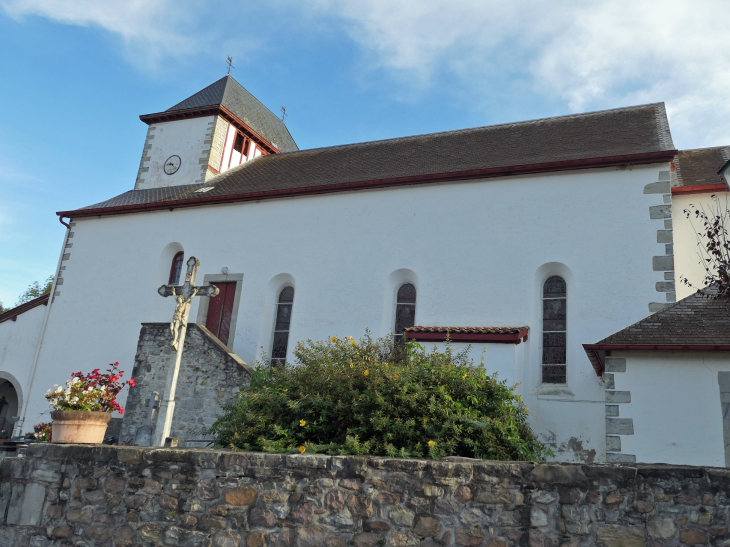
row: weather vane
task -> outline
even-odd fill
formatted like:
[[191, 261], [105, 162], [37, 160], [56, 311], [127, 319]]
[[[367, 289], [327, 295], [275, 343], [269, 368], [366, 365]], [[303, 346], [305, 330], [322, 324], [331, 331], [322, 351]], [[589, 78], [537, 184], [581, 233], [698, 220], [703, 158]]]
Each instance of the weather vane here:
[[227, 56], [228, 72], [229, 76], [230, 74], [231, 69], [235, 69], [235, 68], [232, 64], [232, 58], [229, 56]]
[[282, 122], [283, 122], [287, 116], [288, 116], [286, 112], [286, 108], [285, 106], [281, 106], [282, 118], [281, 116]]

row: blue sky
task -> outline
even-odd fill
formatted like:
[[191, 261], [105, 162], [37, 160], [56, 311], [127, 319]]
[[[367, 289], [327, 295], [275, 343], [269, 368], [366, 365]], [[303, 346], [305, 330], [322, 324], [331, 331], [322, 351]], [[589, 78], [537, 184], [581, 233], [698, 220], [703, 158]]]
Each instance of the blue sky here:
[[64, 231], [54, 212], [92, 204], [133, 188], [146, 130], [138, 115], [164, 110], [224, 75], [226, 55], [234, 57], [234, 77], [275, 113], [284, 104], [288, 113], [287, 124], [300, 149], [491, 124], [658, 101], [666, 101], [675, 143], [680, 149], [730, 144], [730, 57], [719, 52], [730, 50], [730, 35], [716, 19], [727, 8], [718, 0], [664, 1], [660, 11], [651, 0], [564, 0], [542, 1], [452, 0], [449, 4], [432, 0], [371, 0], [367, 2], [320, 0], [253, 2], [138, 0], [112, 3], [95, 0], [0, 0], [0, 283], [0, 301], [10, 306], [30, 283], [54, 274]]

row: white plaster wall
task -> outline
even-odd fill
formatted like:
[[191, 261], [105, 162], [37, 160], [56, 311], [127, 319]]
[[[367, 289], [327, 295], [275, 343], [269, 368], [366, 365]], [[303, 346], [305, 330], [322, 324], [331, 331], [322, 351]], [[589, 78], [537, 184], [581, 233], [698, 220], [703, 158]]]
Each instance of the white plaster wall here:
[[[6, 321], [0, 324], [0, 381], [7, 380], [11, 381], [21, 397], [26, 396], [30, 379], [30, 374], [34, 361], [47, 308], [47, 305], [40, 305], [19, 315], [16, 321]], [[43, 405], [45, 401], [40, 393], [40, 399], [33, 412], [28, 414], [30, 420], [36, 420], [26, 424], [28, 431], [32, 431], [32, 424], [42, 420], [36, 419], [40, 413], [49, 409]]]
[[633, 418], [634, 435], [621, 435], [622, 453], [636, 455], [637, 462], [718, 466], [725, 467], [722, 414], [718, 378], [718, 371], [730, 371], [730, 355], [726, 352], [614, 352], [613, 357], [626, 357], [626, 372], [614, 374], [615, 390], [631, 392], [631, 403], [619, 405], [620, 418]]
[[[512, 344], [480, 343], [473, 343], [451, 342], [449, 345], [455, 355], [470, 346], [469, 356], [476, 366], [483, 362], [487, 375], [497, 373], [497, 378], [501, 381], [505, 380], [510, 387], [516, 383], [515, 377], [517, 350], [518, 345]], [[425, 342], [417, 342], [429, 351], [435, 347], [440, 351], [445, 351], [447, 343], [443, 342], [436, 343], [423, 341]]]
[[688, 287], [681, 282], [681, 276], [685, 277], [695, 286], [699, 288], [704, 286], [705, 271], [700, 262], [700, 258], [697, 253], [700, 249], [697, 245], [697, 233], [702, 230], [701, 222], [696, 219], [693, 213], [689, 220], [684, 213], [684, 209], [693, 209], [691, 205], [700, 208], [704, 207], [705, 211], [709, 213], [709, 209], [718, 207], [710, 196], [717, 195], [721, 206], [726, 210], [730, 210], [730, 192], [709, 193], [672, 196], [672, 217], [675, 263], [675, 273], [677, 300], [695, 293], [696, 289]]
[[[201, 178], [201, 172], [202, 165], [198, 160], [208, 158], [211, 145], [203, 143], [210, 129], [210, 124], [215, 122], [215, 116], [203, 117], [155, 124], [154, 138], [149, 141], [151, 147], [147, 154], [151, 158], [144, 165], [150, 169], [142, 175], [143, 183], [139, 185], [137, 189], [193, 184]], [[178, 155], [181, 159], [181, 165], [177, 172], [172, 175], [165, 174], [163, 167], [166, 160], [173, 155]], [[203, 154], [207, 149], [208, 153]]]
[[[594, 342], [648, 315], [648, 303], [656, 300], [655, 283], [661, 275], [652, 271], [651, 257], [664, 252], [655, 235], [662, 222], [649, 220], [649, 206], [658, 204], [662, 196], [642, 194], [644, 186], [657, 180], [666, 163], [623, 170], [605, 169], [314, 196], [91, 219], [76, 219], [74, 246], [64, 277], [65, 281], [51, 314], [38, 372], [46, 384], [61, 383], [72, 370], [92, 369], [118, 360], [128, 372], [132, 367], [141, 322], [170, 320], [174, 304], [155, 293], [159, 284], [158, 263], [165, 248], [174, 241], [202, 261], [198, 279], [228, 267], [231, 274], [244, 274], [233, 350], [246, 361], [254, 360], [271, 334], [262, 331], [272, 322], [262, 318], [271, 279], [284, 273], [297, 281], [289, 349], [299, 340], [321, 339], [335, 334], [361, 336], [367, 327], [376, 335], [386, 335], [393, 327], [384, 318], [394, 304], [388, 280], [398, 270], [417, 274], [417, 324], [459, 326], [530, 325], [530, 340], [518, 346], [520, 357], [515, 380], [523, 382], [520, 391], [534, 416], [537, 431], [554, 440], [560, 459], [602, 457], [605, 450], [603, 390], [580, 344]], [[552, 395], [539, 392], [541, 282], [552, 271], [568, 271], [568, 390]], [[39, 386], [29, 407], [35, 413], [47, 385]], [[197, 298], [190, 317], [197, 317]]]

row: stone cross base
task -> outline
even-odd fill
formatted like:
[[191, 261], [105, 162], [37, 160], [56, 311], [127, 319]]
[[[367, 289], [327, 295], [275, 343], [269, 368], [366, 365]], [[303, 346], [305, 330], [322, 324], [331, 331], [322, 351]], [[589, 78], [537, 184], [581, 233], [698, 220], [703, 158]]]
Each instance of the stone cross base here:
[[[187, 443], [183, 440], [200, 440], [208, 438], [202, 432], [214, 423], [216, 415], [220, 410], [219, 402], [226, 403], [232, 402], [241, 386], [248, 384], [252, 371], [238, 356], [233, 353], [202, 325], [189, 323], [185, 342], [176, 394], [176, 404], [170, 436], [181, 439], [181, 446], [201, 446], [201, 443]], [[169, 367], [174, 365], [176, 353], [170, 346], [171, 339], [169, 323], [142, 323], [132, 376], [138, 385], [130, 389], [125, 408], [119, 442], [131, 442], [139, 428], [144, 425], [147, 417], [147, 402], [155, 391], [163, 393]]]

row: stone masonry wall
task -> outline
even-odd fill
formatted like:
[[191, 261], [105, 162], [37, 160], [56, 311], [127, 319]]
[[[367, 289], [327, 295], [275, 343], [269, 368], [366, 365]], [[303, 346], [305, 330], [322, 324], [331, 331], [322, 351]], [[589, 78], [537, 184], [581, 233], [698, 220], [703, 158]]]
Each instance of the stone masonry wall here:
[[[251, 376], [251, 369], [203, 326], [192, 323], [188, 325], [176, 392], [176, 403], [171, 432], [171, 436], [183, 439], [205, 439], [204, 435], [197, 432], [212, 426], [220, 409], [219, 403], [231, 402], [242, 385], [247, 384]], [[120, 439], [126, 441], [134, 436], [138, 428], [144, 424], [147, 417], [147, 402], [156, 390], [163, 398], [169, 369], [174, 363], [176, 355], [170, 344], [171, 337], [168, 323], [144, 323], [141, 329], [132, 377], [137, 383], [136, 388], [131, 388], [127, 399]]]
[[619, 547], [697, 545], [730, 545], [728, 526], [730, 469], [655, 465], [596, 465], [487, 462], [462, 458], [449, 461], [406, 460], [369, 457], [333, 457], [321, 455], [283, 455], [207, 450], [32, 444], [25, 458], [5, 458], [0, 469], [0, 545], [7, 547], [145, 547], [157, 545], [220, 547], [433, 547], [440, 546], [483, 547]]

